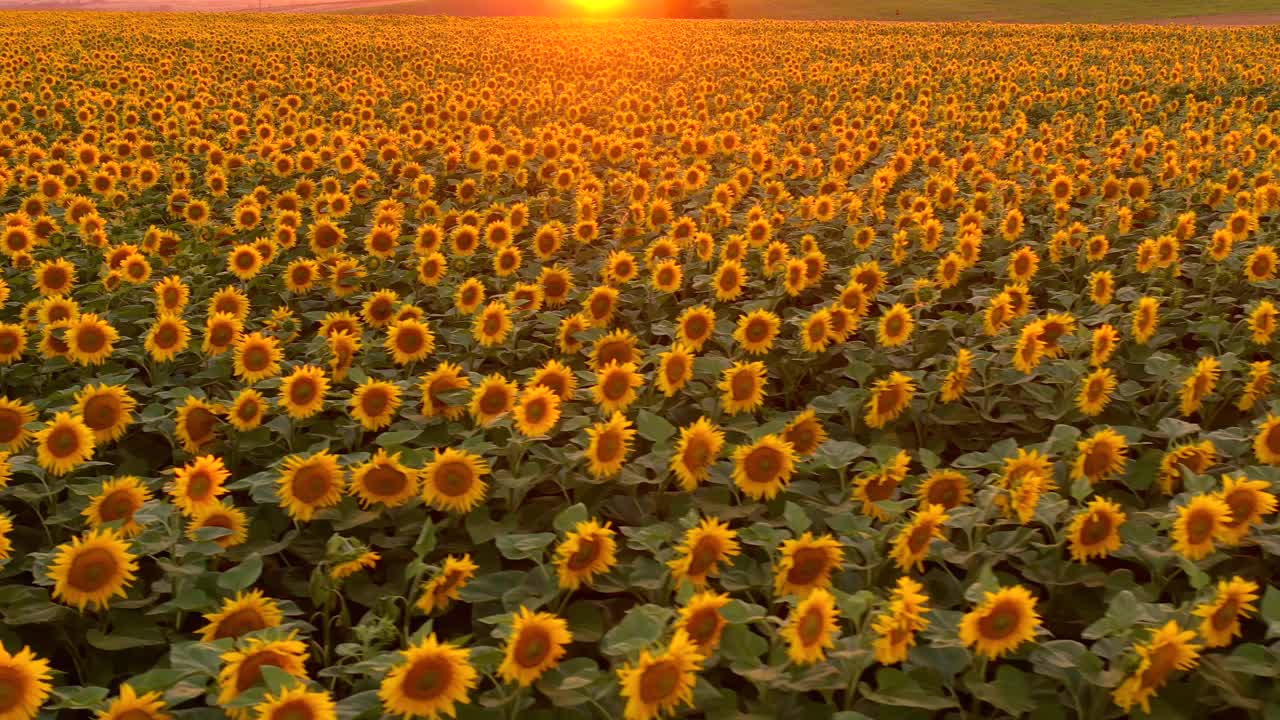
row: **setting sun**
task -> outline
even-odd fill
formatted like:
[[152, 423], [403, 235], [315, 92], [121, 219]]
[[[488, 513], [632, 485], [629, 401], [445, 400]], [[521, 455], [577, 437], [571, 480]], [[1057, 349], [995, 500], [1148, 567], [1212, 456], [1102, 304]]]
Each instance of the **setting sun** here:
[[577, 7], [586, 12], [594, 14], [602, 14], [614, 12], [620, 9], [624, 5], [624, 0], [573, 0]]

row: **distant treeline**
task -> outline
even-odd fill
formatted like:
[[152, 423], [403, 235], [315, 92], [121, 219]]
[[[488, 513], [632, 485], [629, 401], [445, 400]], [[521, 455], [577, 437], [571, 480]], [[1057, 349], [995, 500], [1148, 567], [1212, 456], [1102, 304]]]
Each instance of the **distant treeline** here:
[[664, 0], [665, 11], [666, 17], [677, 18], [723, 18], [729, 16], [728, 0]]

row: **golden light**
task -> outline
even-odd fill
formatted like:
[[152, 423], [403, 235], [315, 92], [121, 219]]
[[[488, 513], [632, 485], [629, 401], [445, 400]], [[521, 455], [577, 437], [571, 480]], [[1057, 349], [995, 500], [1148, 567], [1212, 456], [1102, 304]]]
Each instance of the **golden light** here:
[[595, 14], [606, 14], [618, 11], [623, 6], [624, 0], [574, 0], [574, 3], [582, 10], [588, 13]]

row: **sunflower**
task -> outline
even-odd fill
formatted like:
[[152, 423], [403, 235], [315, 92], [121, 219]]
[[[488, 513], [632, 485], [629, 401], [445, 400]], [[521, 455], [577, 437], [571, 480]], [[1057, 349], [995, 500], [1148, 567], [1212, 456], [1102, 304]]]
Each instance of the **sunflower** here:
[[374, 431], [384, 429], [390, 425], [401, 404], [400, 389], [393, 383], [366, 378], [354, 391], [349, 402], [351, 416], [358, 421], [365, 430]]
[[699, 305], [685, 310], [679, 317], [677, 323], [677, 337], [681, 343], [687, 346], [694, 352], [700, 352], [704, 344], [711, 336], [715, 329], [716, 316], [713, 310], [704, 305]]
[[1275, 278], [1278, 260], [1277, 253], [1274, 247], [1263, 245], [1256, 248], [1245, 261], [1245, 276], [1250, 282], [1257, 283], [1269, 281]]
[[1224, 474], [1223, 479], [1224, 487], [1217, 495], [1228, 505], [1232, 518], [1224, 524], [1221, 538], [1224, 544], [1234, 545], [1239, 543], [1249, 532], [1252, 527], [1262, 522], [1262, 518], [1275, 512], [1278, 504], [1276, 495], [1270, 492], [1270, 483], [1262, 480], [1252, 480], [1242, 476], [1236, 477]]
[[151, 500], [150, 490], [137, 478], [132, 476], [122, 476], [104, 481], [98, 494], [91, 497], [89, 505], [82, 513], [91, 528], [98, 529], [109, 523], [117, 523], [122, 537], [130, 538], [142, 532], [143, 528], [135, 519], [135, 513]]
[[1254, 440], [1254, 452], [1260, 462], [1274, 466], [1280, 466], [1280, 416], [1269, 414], [1261, 424]]
[[1203, 618], [1200, 628], [1200, 634], [1205, 640], [1206, 647], [1212, 648], [1229, 646], [1235, 637], [1241, 636], [1240, 621], [1249, 617], [1259, 609], [1252, 603], [1259, 599], [1259, 586], [1255, 583], [1239, 577], [1234, 577], [1229, 580], [1219, 581], [1214, 599], [1199, 605], [1193, 610], [1193, 614]]
[[670, 463], [670, 469], [679, 479], [683, 488], [687, 491], [692, 491], [709, 476], [710, 468], [718, 458], [724, 447], [725, 439], [723, 431], [704, 416], [690, 425], [683, 428]]
[[251, 388], [246, 388], [237, 395], [227, 414], [229, 422], [238, 430], [242, 432], [248, 432], [260, 426], [267, 407], [267, 402], [261, 393]]
[[767, 310], [757, 309], [740, 317], [736, 329], [733, 334], [734, 340], [749, 354], [755, 355], [767, 353], [771, 349], [778, 334], [781, 322], [777, 315]]
[[796, 454], [802, 457], [808, 457], [816, 454], [818, 449], [828, 438], [826, 431], [813, 409], [809, 408], [791, 420], [783, 430], [782, 439], [791, 444]]
[[227, 256], [227, 269], [240, 279], [246, 281], [251, 279], [259, 273], [263, 264], [263, 257], [253, 245], [243, 244], [234, 247]]
[[1118, 504], [1104, 498], [1096, 498], [1086, 508], [1074, 517], [1067, 528], [1068, 544], [1071, 556], [1078, 562], [1084, 563], [1095, 557], [1104, 558], [1122, 547], [1119, 529], [1125, 522], [1127, 517]]
[[542, 385], [530, 385], [522, 392], [519, 400], [513, 410], [516, 428], [527, 437], [541, 437], [550, 433], [560, 419], [560, 397], [551, 389]]
[[306, 258], [292, 260], [286, 268], [284, 275], [285, 288], [289, 293], [300, 294], [309, 291], [315, 284], [320, 275], [320, 266], [316, 261]]
[[1195, 631], [1181, 630], [1176, 621], [1170, 621], [1153, 635], [1149, 642], [1134, 646], [1140, 662], [1134, 673], [1122, 682], [1113, 692], [1112, 696], [1117, 705], [1127, 712], [1136, 704], [1141, 706], [1146, 713], [1150, 713], [1150, 700], [1176, 670], [1189, 670], [1197, 666], [1200, 646], [1191, 642], [1195, 637]]
[[1084, 414], [1091, 417], [1100, 414], [1110, 402], [1112, 394], [1117, 386], [1117, 382], [1114, 371], [1108, 368], [1097, 368], [1085, 378], [1080, 391], [1076, 399], [1076, 406]]
[[962, 617], [960, 628], [960, 638], [964, 645], [973, 647], [977, 653], [994, 660], [1014, 650], [1023, 643], [1034, 638], [1041, 619], [1036, 612], [1036, 600], [1026, 588], [1019, 585], [990, 592], [986, 592], [982, 604]]
[[443, 361], [435, 370], [423, 377], [420, 387], [423, 396], [422, 413], [427, 418], [440, 416], [450, 420], [456, 420], [467, 412], [467, 405], [463, 403], [450, 403], [439, 397], [444, 393], [457, 390], [466, 390], [470, 388], [470, 379], [464, 375], [461, 366]]
[[1035, 369], [1046, 356], [1047, 345], [1044, 338], [1045, 332], [1045, 323], [1041, 320], [1036, 320], [1024, 326], [1015, 345], [1013, 357], [1013, 363], [1015, 368], [1024, 373], [1032, 373]]
[[127, 683], [121, 683], [119, 690], [119, 696], [104, 709], [96, 714], [96, 720], [171, 720], [172, 716], [165, 712], [167, 708], [161, 692], [157, 691], [148, 692], [140, 695]]
[[1172, 528], [1173, 550], [1190, 560], [1198, 560], [1213, 552], [1216, 540], [1225, 540], [1228, 534], [1228, 526], [1233, 520], [1230, 506], [1221, 498], [1215, 495], [1202, 495], [1193, 496], [1187, 504], [1178, 508], [1177, 515]]
[[1136, 342], [1141, 345], [1145, 345], [1155, 334], [1158, 328], [1160, 299], [1144, 296], [1138, 300], [1133, 312], [1132, 323], [1132, 331]]
[[728, 525], [713, 517], [702, 520], [699, 524], [686, 532], [683, 542], [677, 549], [679, 556], [667, 563], [676, 582], [687, 579], [697, 588], [706, 587], [709, 577], [718, 576], [720, 565], [741, 553], [736, 533]]
[[194, 453], [215, 440], [219, 418], [226, 411], [219, 405], [211, 404], [190, 394], [178, 410], [176, 428], [176, 433], [183, 448], [190, 453]]
[[400, 295], [394, 291], [385, 289], [374, 292], [362, 306], [361, 315], [371, 328], [383, 328], [390, 323], [400, 302]]
[[[12, 519], [6, 514], [0, 511], [0, 564], [4, 564], [11, 557], [12, 545], [11, 535], [13, 528], [13, 524]], [[0, 462], [7, 462], [1, 459]]]
[[948, 510], [967, 504], [971, 501], [973, 494], [972, 484], [968, 476], [956, 470], [943, 469], [932, 471], [916, 489], [915, 494], [921, 506], [936, 505]]
[[647, 650], [642, 651], [638, 661], [616, 671], [622, 695], [625, 699], [624, 720], [654, 720], [664, 714], [674, 713], [682, 705], [692, 705], [697, 672], [705, 659], [687, 633], [678, 629], [666, 649], [662, 653], [652, 654]]
[[238, 347], [243, 339], [242, 331], [243, 327], [242, 321], [229, 314], [223, 313], [213, 313], [207, 318], [202, 344], [202, 352], [209, 356], [214, 356], [222, 354], [234, 346]]
[[742, 293], [748, 278], [746, 272], [738, 260], [729, 260], [721, 263], [715, 272], [713, 280], [713, 284], [716, 300], [723, 302], [730, 302], [737, 299]]
[[1107, 362], [1118, 347], [1119, 341], [1119, 334], [1111, 324], [1102, 324], [1092, 331], [1090, 362], [1094, 367], [1099, 367]]
[[997, 335], [1008, 325], [1015, 315], [1012, 309], [1012, 301], [1008, 294], [1002, 292], [992, 298], [984, 312], [983, 318], [984, 332], [989, 336]]
[[589, 441], [585, 453], [592, 476], [598, 479], [615, 477], [621, 470], [631, 450], [631, 443], [637, 431], [633, 427], [631, 421], [618, 412], [614, 412], [609, 420], [595, 424], [587, 430]]
[[127, 589], [136, 576], [137, 562], [120, 532], [113, 529], [100, 529], [91, 531], [57, 547], [49, 571], [49, 577], [54, 583], [53, 597], [69, 605], [75, 605], [82, 613], [87, 605], [96, 609], [105, 609], [112, 597], [125, 597]]
[[26, 646], [13, 655], [0, 645], [0, 716], [7, 720], [30, 720], [38, 716], [52, 689], [51, 683], [50, 662], [39, 657]]
[[825, 589], [820, 588], [815, 590], [797, 604], [779, 635], [788, 642], [788, 657], [798, 665], [807, 665], [824, 660], [827, 649], [835, 646], [835, 636], [839, 631], [839, 612], [833, 595]]
[[880, 428], [899, 417], [909, 406], [916, 389], [914, 382], [905, 374], [895, 371], [886, 378], [876, 381], [872, 387], [870, 396], [867, 402], [864, 420], [870, 428]]
[[1269, 343], [1276, 330], [1280, 313], [1270, 300], [1261, 300], [1249, 314], [1249, 326], [1252, 340], [1255, 344], [1264, 345]]
[[1250, 377], [1236, 406], [1240, 411], [1250, 411], [1258, 401], [1268, 396], [1275, 379], [1271, 369], [1271, 362], [1267, 360], [1263, 360], [1250, 363]]
[[874, 471], [862, 474], [855, 480], [854, 497], [861, 502], [862, 512], [875, 519], [882, 520], [888, 519], [888, 513], [876, 504], [891, 499], [906, 476], [909, 468], [910, 458], [906, 451], [899, 451], [893, 458]]
[[508, 336], [512, 329], [512, 323], [510, 319], [510, 311], [506, 303], [500, 300], [493, 300], [487, 304], [482, 312], [474, 318], [472, 329], [472, 334], [475, 340], [483, 347], [490, 347], [501, 344]]
[[36, 409], [31, 405], [20, 400], [13, 400], [0, 395], [0, 449], [6, 449], [12, 451], [21, 451], [30, 441], [33, 435], [26, 429], [26, 425], [34, 422], [37, 418]]
[[946, 539], [941, 527], [950, 519], [942, 505], [928, 504], [914, 513], [910, 521], [893, 539], [890, 556], [902, 572], [910, 572], [913, 568], [918, 572], [922, 571], [933, 538]]
[[569, 402], [573, 400], [576, 393], [577, 379], [570, 368], [557, 360], [551, 359], [541, 367], [537, 369], [526, 385], [526, 390], [534, 386], [540, 386], [548, 388], [563, 402]]
[[436, 450], [434, 458], [421, 470], [422, 496], [427, 504], [442, 510], [465, 513], [473, 509], [484, 497], [488, 487], [482, 478], [491, 471], [483, 458], [467, 451], [447, 448], [443, 450]]
[[568, 300], [571, 293], [575, 286], [572, 273], [568, 268], [557, 265], [552, 267], [544, 267], [540, 272], [537, 282], [537, 287], [541, 290], [543, 301], [548, 308], [557, 308], [563, 306]]
[[753, 412], [763, 405], [767, 371], [763, 362], [738, 362], [724, 371], [723, 378], [718, 387], [722, 390], [721, 405], [728, 414], [732, 415], [742, 412]]
[[97, 365], [103, 363], [113, 352], [115, 343], [119, 338], [119, 333], [109, 324], [95, 313], [84, 313], [68, 321], [64, 337], [68, 348], [69, 358], [74, 362], [81, 365]]
[[352, 559], [337, 563], [331, 569], [329, 574], [330, 580], [339, 581], [364, 570], [374, 568], [381, 557], [379, 553], [370, 551], [364, 551]]
[[283, 358], [283, 353], [274, 337], [266, 336], [259, 332], [242, 336], [236, 343], [234, 353], [234, 367], [237, 377], [246, 382], [251, 383], [277, 376], [280, 372], [280, 362]]
[[95, 441], [92, 429], [77, 415], [66, 412], [59, 412], [45, 428], [35, 433], [34, 437], [37, 447], [37, 459], [40, 466], [53, 475], [64, 475], [91, 458], [95, 450]]
[[390, 324], [384, 346], [397, 365], [403, 366], [424, 359], [435, 350], [435, 338], [430, 328], [424, 323], [415, 319], [404, 319]]
[[502, 417], [513, 409], [519, 387], [512, 381], [508, 380], [496, 372], [485, 378], [473, 392], [469, 410], [477, 425], [487, 425]]
[[1093, 303], [1100, 306], [1104, 306], [1110, 304], [1114, 291], [1114, 277], [1111, 271], [1096, 271], [1089, 276], [1090, 298]]
[[880, 613], [871, 624], [878, 637], [873, 643], [873, 651], [877, 661], [883, 664], [896, 664], [906, 660], [908, 651], [916, 642], [916, 634], [928, 628], [931, 623], [925, 614], [928, 610], [928, 597], [921, 592], [924, 586], [908, 577], [904, 576], [899, 578], [890, 596], [889, 602], [884, 612]]
[[877, 330], [877, 341], [885, 347], [897, 347], [906, 344], [910, 339], [913, 332], [915, 323], [910, 311], [902, 303], [896, 303], [881, 317]]
[[616, 564], [616, 547], [615, 534], [608, 522], [601, 524], [594, 520], [579, 521], [555, 550], [559, 584], [562, 589], [575, 590], [584, 584], [590, 584], [594, 576], [606, 573]]
[[666, 397], [671, 397], [687, 384], [693, 375], [694, 357], [692, 351], [677, 341], [669, 350], [659, 355], [657, 385]]
[[640, 366], [643, 357], [637, 347], [638, 340], [634, 334], [627, 330], [616, 330], [600, 337], [593, 345], [590, 360], [590, 365], [594, 370], [598, 371], [611, 362], [622, 364], [630, 363]]
[[295, 521], [309, 522], [317, 511], [337, 505], [340, 501], [345, 487], [345, 474], [339, 465], [337, 458], [326, 449], [307, 457], [293, 455], [287, 456], [281, 465], [277, 491], [280, 504]]
[[329, 385], [329, 381], [323, 370], [316, 366], [305, 365], [297, 368], [289, 375], [284, 378], [280, 387], [281, 404], [289, 416], [298, 420], [309, 418], [321, 412], [324, 406], [324, 401]]
[[283, 622], [284, 616], [276, 601], [267, 597], [259, 590], [240, 592], [233, 598], [224, 599], [219, 610], [202, 615], [207, 623], [199, 632], [202, 642], [211, 642], [226, 638], [238, 638], [249, 633], [280, 626]]
[[255, 720], [337, 720], [337, 707], [328, 691], [312, 691], [303, 685], [297, 684], [290, 687], [283, 688], [276, 694], [266, 693], [262, 702], [253, 707]]
[[459, 286], [454, 297], [456, 309], [463, 315], [472, 315], [479, 307], [485, 297], [485, 287], [479, 279], [472, 277], [462, 282]]
[[[222, 667], [218, 676], [219, 691], [217, 702], [224, 707], [248, 690], [263, 682], [262, 668], [268, 666], [274, 667], [295, 678], [306, 678], [305, 663], [308, 652], [306, 645], [297, 639], [295, 630], [281, 640], [250, 637], [237, 648], [223, 653], [220, 657]], [[248, 716], [241, 710], [236, 715], [240, 717]]]
[[740, 446], [734, 451], [733, 458], [734, 463], [733, 480], [742, 492], [752, 499], [772, 499], [788, 485], [794, 473], [796, 458], [793, 446], [778, 435], [765, 435], [752, 444]]
[[1041, 260], [1032, 248], [1023, 246], [1012, 253], [1008, 262], [1008, 275], [1014, 282], [1029, 282], [1034, 278], [1038, 271]]
[[0, 364], [11, 364], [21, 359], [27, 347], [28, 337], [27, 329], [18, 324], [0, 323]]
[[1110, 428], [1104, 428], [1077, 442], [1077, 457], [1072, 467], [1071, 479], [1085, 479], [1091, 484], [1103, 481], [1121, 474], [1124, 470], [1127, 463], [1128, 443], [1124, 437]]
[[604, 413], [623, 412], [637, 399], [636, 388], [643, 386], [643, 376], [636, 372], [636, 366], [631, 363], [620, 364], [615, 361], [610, 361], [596, 372], [596, 383], [592, 388], [593, 399]]
[[806, 352], [817, 353], [824, 351], [835, 337], [834, 329], [830, 311], [824, 308], [814, 312], [803, 322], [801, 330], [802, 346]]
[[683, 631], [697, 646], [700, 653], [712, 653], [720, 643], [721, 636], [728, 623], [721, 611], [731, 601], [731, 597], [726, 594], [707, 591], [693, 595], [680, 610], [677, 625], [678, 630]]
[[173, 360], [180, 352], [186, 349], [190, 342], [190, 331], [186, 324], [177, 316], [164, 313], [155, 320], [148, 331], [145, 341], [144, 346], [151, 357], [158, 362], [165, 362]]
[[619, 291], [611, 286], [599, 286], [593, 288], [583, 304], [583, 315], [592, 327], [606, 327], [611, 323], [618, 304]]
[[1220, 374], [1220, 364], [1215, 357], [1205, 357], [1200, 360], [1190, 375], [1184, 381], [1180, 391], [1180, 410], [1182, 415], [1189, 416], [1199, 411], [1204, 398], [1213, 392]]
[[199, 511], [217, 504], [219, 496], [225, 495], [228, 491], [224, 484], [230, 475], [222, 460], [216, 456], [206, 455], [195, 459], [175, 472], [171, 495], [175, 504], [185, 516], [190, 517]]
[[403, 504], [418, 493], [418, 471], [403, 465], [398, 452], [390, 453], [380, 448], [374, 457], [354, 468], [350, 490], [357, 498], [363, 507], [368, 507], [376, 503], [381, 503], [388, 507], [396, 507]]
[[70, 295], [75, 283], [75, 265], [60, 256], [59, 258], [37, 264], [33, 271], [35, 279], [35, 287], [42, 296], [60, 295]]
[[565, 646], [572, 642], [572, 635], [569, 631], [567, 622], [553, 614], [542, 612], [535, 613], [523, 606], [513, 616], [510, 635], [507, 642], [503, 661], [498, 669], [498, 676], [508, 682], [516, 682], [523, 687], [527, 687], [537, 680], [542, 674], [558, 665], [566, 650]]
[[114, 441], [120, 437], [133, 422], [133, 411], [136, 407], [136, 402], [128, 393], [123, 385], [87, 385], [76, 393], [74, 410], [93, 432], [95, 445], [103, 445]]
[[678, 261], [673, 259], [666, 259], [656, 263], [652, 270], [651, 282], [654, 289], [664, 293], [674, 293], [680, 290], [683, 284], [683, 271]]
[[781, 555], [774, 572], [774, 592], [776, 596], [795, 595], [803, 598], [816, 589], [831, 587], [832, 574], [843, 563], [844, 553], [839, 540], [830, 535], [815, 537], [809, 532], [805, 532], [798, 538], [784, 541], [779, 549]]
[[461, 557], [447, 556], [439, 572], [432, 578], [423, 584], [420, 597], [416, 603], [416, 607], [428, 614], [437, 609], [443, 610], [451, 601], [459, 599], [459, 592], [474, 575], [478, 569], [468, 553]]
[[1165, 453], [1161, 460], [1157, 479], [1163, 492], [1171, 495], [1182, 485], [1183, 467], [1195, 474], [1202, 474], [1216, 462], [1217, 450], [1212, 441], [1206, 440], [1199, 443], [1179, 445]]

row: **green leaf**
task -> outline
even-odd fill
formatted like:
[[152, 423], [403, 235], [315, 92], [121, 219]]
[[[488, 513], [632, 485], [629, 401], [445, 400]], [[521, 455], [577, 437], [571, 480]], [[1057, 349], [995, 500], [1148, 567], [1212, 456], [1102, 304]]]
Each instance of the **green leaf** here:
[[928, 692], [904, 672], [895, 668], [882, 668], [876, 672], [877, 687], [874, 691], [864, 685], [861, 694], [867, 699], [878, 704], [894, 707], [908, 707], [929, 710], [939, 710], [956, 707], [955, 702], [940, 691], [934, 693]]
[[426, 558], [435, 548], [437, 544], [436, 529], [434, 522], [428, 517], [423, 520], [423, 524], [413, 548], [415, 555], [419, 558]]
[[607, 632], [601, 640], [600, 647], [604, 654], [618, 656], [629, 656], [634, 654], [656, 642], [663, 634], [666, 623], [673, 613], [672, 609], [650, 604], [632, 608], [617, 625]]
[[661, 444], [676, 434], [677, 430], [675, 426], [660, 416], [646, 410], [641, 410], [638, 414], [636, 419], [637, 429], [640, 436], [656, 444]]
[[539, 555], [556, 539], [556, 535], [552, 533], [533, 533], [531, 534], [513, 534], [501, 535], [495, 538], [495, 543], [500, 553], [507, 559], [516, 560], [529, 559]]
[[1139, 615], [1136, 597], [1130, 590], [1122, 590], [1113, 598], [1104, 617], [1087, 627], [1082, 633], [1083, 638], [1093, 640], [1132, 628], [1137, 622]]
[[106, 651], [113, 651], [165, 644], [167, 641], [159, 627], [152, 625], [141, 625], [125, 629], [118, 628], [107, 634], [96, 628], [88, 630], [86, 637], [87, 642], [94, 647]]
[[566, 508], [556, 515], [553, 521], [553, 527], [558, 531], [565, 533], [572, 531], [578, 523], [586, 521], [590, 516], [586, 507], [583, 503], [577, 503]]
[[733, 661], [742, 662], [749, 662], [758, 660], [762, 655], [768, 651], [769, 645], [767, 640], [751, 630], [747, 625], [734, 625], [727, 626], [722, 635], [720, 651], [725, 657]]
[[247, 589], [257, 580], [261, 573], [263, 565], [261, 558], [257, 553], [249, 555], [235, 567], [218, 575], [217, 580], [218, 587], [229, 592], [238, 592]]
[[403, 446], [417, 438], [422, 434], [422, 430], [419, 429], [415, 430], [391, 431], [381, 433], [374, 442], [381, 447]]
[[974, 696], [1012, 715], [1017, 716], [1035, 709], [1036, 703], [1031, 699], [1029, 686], [1024, 672], [1010, 665], [1001, 664], [996, 671], [996, 680], [991, 683], [976, 684], [969, 687]]
[[798, 536], [811, 526], [811, 520], [805, 511], [798, 505], [789, 501], [784, 505], [783, 516], [789, 529]]
[[1264, 592], [1261, 607], [1261, 615], [1268, 625], [1266, 637], [1269, 640], [1280, 636], [1280, 589], [1269, 585]]
[[263, 665], [261, 671], [263, 682], [270, 693], [274, 695], [279, 695], [282, 691], [292, 687], [300, 682], [298, 678], [282, 669], [278, 667], [270, 665]]

